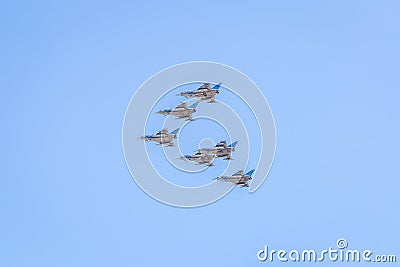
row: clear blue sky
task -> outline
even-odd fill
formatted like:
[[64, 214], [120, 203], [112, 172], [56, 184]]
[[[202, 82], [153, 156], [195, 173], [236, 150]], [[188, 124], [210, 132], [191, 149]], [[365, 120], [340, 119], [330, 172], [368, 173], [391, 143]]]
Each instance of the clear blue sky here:
[[[265, 244], [277, 249], [324, 249], [335, 244], [338, 237], [346, 237], [350, 247], [400, 255], [398, 235], [399, 218], [400, 82], [400, 5], [398, 1], [261, 1], [238, 4], [231, 1], [155, 2], [136, 4], [132, 1], [2, 1], [0, 9], [1, 158], [0, 211], [0, 266], [258, 266], [270, 264], [258, 262], [256, 254]], [[268, 179], [257, 192], [251, 195], [238, 188], [220, 201], [202, 208], [183, 209], [166, 206], [145, 195], [131, 178], [124, 161], [121, 142], [122, 121], [127, 104], [137, 88], [150, 76], [168, 66], [194, 60], [209, 60], [231, 65], [251, 77], [264, 92], [275, 117], [277, 132], [277, 150], [274, 164]]]

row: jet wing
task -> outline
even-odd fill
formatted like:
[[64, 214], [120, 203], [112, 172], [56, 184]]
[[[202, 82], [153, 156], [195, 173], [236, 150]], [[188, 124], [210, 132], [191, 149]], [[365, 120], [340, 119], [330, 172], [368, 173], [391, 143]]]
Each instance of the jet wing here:
[[176, 108], [182, 108], [187, 109], [188, 107], [187, 103], [185, 102], [183, 102], [179, 104]]
[[199, 163], [197, 164], [201, 164], [212, 165], [212, 160], [202, 160], [197, 162]]
[[228, 146], [226, 142], [227, 141], [221, 141], [214, 147], [222, 147], [226, 148]]
[[212, 89], [210, 85], [210, 83], [204, 83], [202, 86], [197, 89], [197, 90], [201, 90], [205, 89], [210, 90]]
[[156, 134], [158, 135], [165, 134], [169, 134], [168, 130], [164, 128], [165, 129], [163, 129]]
[[169, 141], [170, 142], [164, 141], [166, 142], [162, 141], [158, 143], [161, 145], [174, 146], [175, 146], [173, 142]]
[[197, 150], [195, 150], [195, 152], [203, 154], [207, 154], [211, 153], [211, 149], [209, 148], [201, 148]]
[[231, 175], [233, 176], [243, 176], [244, 175], [244, 171], [242, 170], [237, 171], [235, 174]]
[[248, 180], [247, 182], [244, 178], [240, 178], [236, 183], [236, 185], [241, 185], [243, 187], [248, 187]]
[[194, 120], [192, 116], [190, 115], [186, 115], [188, 116], [180, 116], [175, 119], [193, 120]]
[[233, 185], [237, 185], [240, 179], [239, 179], [236, 177], [227, 177], [226, 179], [225, 177], [225, 181], [229, 182]]
[[199, 99], [202, 101], [212, 102], [216, 102], [214, 94], [213, 96], [205, 96]]

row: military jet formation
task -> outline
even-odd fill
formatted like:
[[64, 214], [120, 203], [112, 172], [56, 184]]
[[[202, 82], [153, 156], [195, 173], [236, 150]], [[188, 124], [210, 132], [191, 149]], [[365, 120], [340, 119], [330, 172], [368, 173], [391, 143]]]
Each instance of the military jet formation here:
[[[161, 110], [155, 113], [167, 116], [173, 116], [177, 119], [181, 119], [189, 121], [193, 121], [194, 119], [192, 114], [196, 112], [196, 108], [201, 101], [212, 103], [216, 103], [215, 96], [217, 94], [219, 94], [219, 89], [222, 83], [217, 84], [213, 87], [211, 87], [210, 83], [204, 83], [202, 86], [195, 90], [182, 92], [176, 96], [183, 96], [187, 98], [196, 98], [200, 100], [189, 106], [186, 102], [182, 102], [174, 108], [170, 108]], [[140, 140], [151, 141], [155, 141], [159, 145], [174, 146], [173, 140], [176, 139], [176, 135], [180, 129], [177, 129], [170, 134], [167, 129], [163, 129], [156, 134], [152, 135], [146, 135], [139, 138]], [[195, 158], [199, 158], [199, 155], [193, 157]], [[203, 162], [203, 160], [199, 160], [199, 162]]]
[[[173, 116], [177, 119], [192, 121], [194, 120], [193, 115], [196, 111], [196, 108], [200, 102], [215, 103], [215, 96], [219, 94], [219, 90], [221, 83], [211, 87], [210, 83], [204, 83], [202, 86], [195, 90], [182, 92], [176, 96], [182, 96], [186, 98], [196, 98], [198, 101], [189, 106], [186, 102], [182, 102], [174, 108], [163, 109], [155, 113], [167, 116]], [[184, 155], [177, 159], [192, 162], [194, 162], [198, 165], [213, 166], [213, 163], [216, 158], [220, 158], [224, 160], [232, 160], [232, 152], [234, 152], [238, 141], [236, 141], [229, 145], [224, 139], [213, 147], [207, 148], [201, 148], [195, 151], [196, 153], [192, 155]], [[170, 132], [165, 128], [155, 134], [151, 135], [145, 135], [138, 138], [147, 142], [155, 141], [157, 145], [170, 147], [174, 146], [174, 141], [177, 137], [180, 127], [171, 132]], [[248, 187], [248, 181], [252, 179], [254, 169], [246, 173], [241, 169], [231, 176], [225, 176], [219, 177], [212, 179], [224, 182], [229, 182], [234, 186]]]

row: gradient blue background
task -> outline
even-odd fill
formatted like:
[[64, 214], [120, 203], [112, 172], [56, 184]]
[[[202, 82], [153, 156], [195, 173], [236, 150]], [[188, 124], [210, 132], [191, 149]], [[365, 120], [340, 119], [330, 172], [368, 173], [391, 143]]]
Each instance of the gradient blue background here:
[[[247, 266], [268, 265], [257, 260], [256, 254], [265, 244], [275, 249], [324, 249], [334, 245], [339, 237], [346, 237], [350, 248], [370, 249], [377, 253], [399, 255], [399, 174], [400, 22], [398, 1], [265, 1], [238, 4], [231, 1], [198, 1], [194, 3], [152, 2], [137, 4], [132, 2], [72, 1], [1, 1], [0, 16], [1, 151], [0, 220], [0, 266]], [[169, 207], [154, 200], [141, 191], [131, 178], [124, 161], [121, 142], [122, 121], [127, 104], [137, 88], [151, 75], [171, 65], [192, 60], [211, 60], [231, 65], [251, 77], [263, 91], [273, 111], [277, 129], [277, 153], [271, 173], [261, 188], [252, 195], [238, 188], [222, 200], [203, 208], [185, 209]]]

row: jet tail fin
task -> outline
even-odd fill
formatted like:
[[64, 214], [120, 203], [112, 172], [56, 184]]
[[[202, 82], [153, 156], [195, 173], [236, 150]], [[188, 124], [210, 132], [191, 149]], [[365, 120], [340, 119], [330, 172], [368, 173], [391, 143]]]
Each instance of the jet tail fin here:
[[219, 83], [212, 88], [213, 89], [219, 89], [222, 83]]
[[199, 102], [195, 102], [195, 103], [188, 107], [193, 109], [196, 108], [198, 106]]
[[254, 169], [250, 171], [245, 174], [246, 176], [250, 176], [254, 173], [255, 169]]
[[175, 135], [179, 132], [180, 128], [178, 128], [176, 129], [169, 134], [174, 135]]
[[231, 147], [235, 148], [236, 144], [237, 146], [238, 141], [237, 141], [233, 142], [233, 143], [228, 146]]

